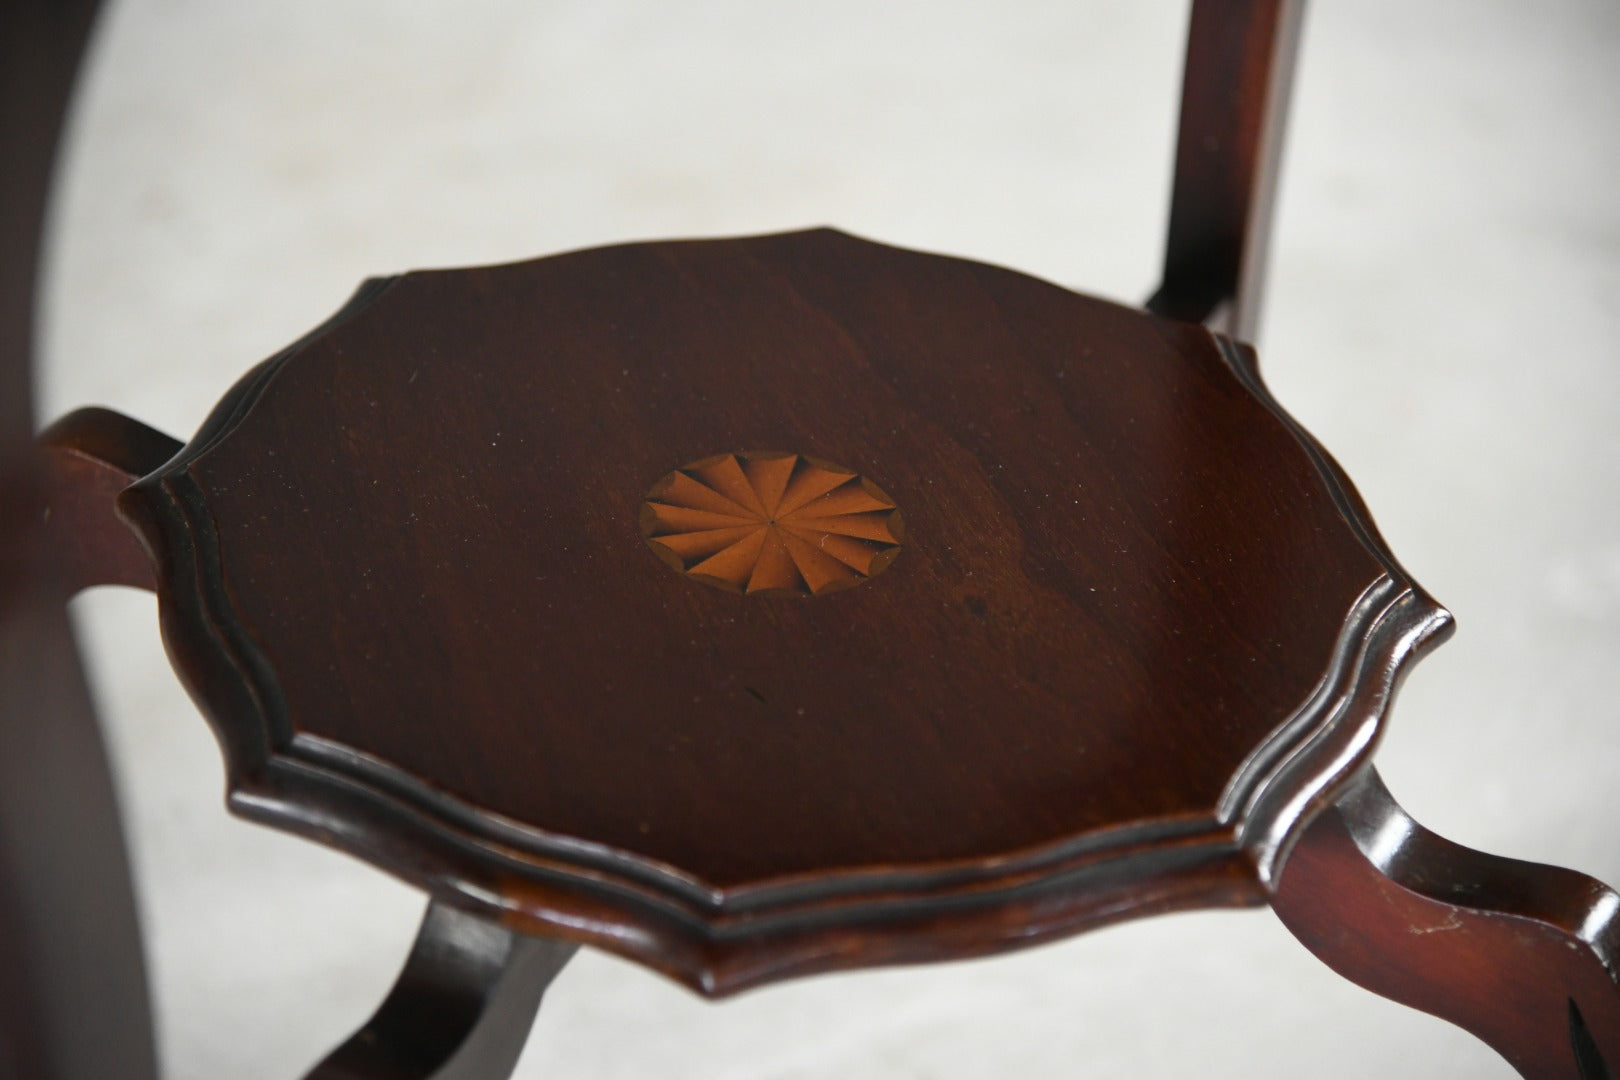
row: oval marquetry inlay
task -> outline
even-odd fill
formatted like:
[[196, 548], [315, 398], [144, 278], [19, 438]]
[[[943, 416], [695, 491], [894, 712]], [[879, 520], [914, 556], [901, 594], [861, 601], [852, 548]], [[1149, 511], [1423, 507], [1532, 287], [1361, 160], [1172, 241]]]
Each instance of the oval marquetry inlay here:
[[902, 518], [893, 500], [873, 483], [840, 466], [796, 453], [721, 454], [683, 466], [662, 478], [649, 491], [641, 511], [641, 527], [651, 549], [671, 567], [715, 587], [749, 593], [816, 595], [852, 586], [886, 569], [898, 553], [903, 536]]

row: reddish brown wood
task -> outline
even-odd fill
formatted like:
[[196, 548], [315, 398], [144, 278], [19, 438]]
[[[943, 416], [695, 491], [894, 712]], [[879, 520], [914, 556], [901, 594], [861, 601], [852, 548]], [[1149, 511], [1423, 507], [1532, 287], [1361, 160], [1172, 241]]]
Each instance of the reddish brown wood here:
[[[225, 745], [237, 810], [338, 844], [458, 902], [637, 957], [713, 994], [821, 968], [987, 952], [1155, 909], [1253, 901], [1301, 812], [1365, 756], [1398, 669], [1450, 623], [1388, 557], [1333, 464], [1267, 398], [1243, 350], [1201, 328], [1136, 313], [997, 268], [889, 248], [826, 230], [747, 240], [630, 245], [481, 270], [420, 274], [371, 285], [329, 325], [248, 375], [179, 457], [129, 490], [120, 503], [157, 555], [169, 649]], [[815, 597], [728, 594], [669, 571], [644, 543], [642, 500], [675, 467], [763, 447], [805, 454], [856, 470], [904, 510], [904, 547], [890, 569], [857, 588]]]
[[1620, 894], [1574, 871], [1485, 855], [1447, 842], [1409, 819], [1371, 770], [1362, 782], [1306, 830], [1284, 866], [1272, 904], [1286, 926], [1334, 970], [1372, 991], [1458, 1024], [1492, 1046], [1529, 1080], [1607, 1080], [1620, 1058]]
[[66, 591], [55, 578], [41, 529], [47, 483], [32, 445], [32, 382], [30, 376], [41, 227], [61, 121], [97, 4], [25, 1], [6, 5], [0, 37], [0, 1078], [7, 1080], [77, 1080], [84, 1077], [155, 1078], [157, 1071], [135, 905], [106, 755], [65, 614]]
[[149, 557], [115, 514], [115, 498], [124, 488], [161, 465], [181, 449], [181, 443], [137, 421], [103, 408], [86, 408], [75, 411], [48, 427], [39, 437], [48, 498], [41, 515], [42, 542], [51, 553], [59, 579], [71, 590], [106, 583], [153, 589], [154, 581]]
[[1189, 29], [1171, 210], [1163, 280], [1148, 309], [1175, 318], [1207, 323], [1242, 340], [1253, 340], [1257, 330], [1277, 173], [1304, 4], [1302, 0], [1196, 0]]
[[[0, 1025], [21, 1075], [151, 1075], [151, 1044], [127, 881], [99, 744], [60, 606], [67, 589], [98, 582], [159, 586], [170, 649], [226, 749], [233, 808], [358, 853], [441, 896], [390, 999], [314, 1076], [487, 1076], [509, 1070], [540, 994], [579, 940], [634, 956], [712, 994], [825, 968], [973, 955], [1159, 911], [1269, 899], [1296, 935], [1351, 979], [1476, 1031], [1529, 1077], [1606, 1077], [1620, 1047], [1614, 892], [1582, 876], [1457, 849], [1409, 822], [1364, 768], [1390, 695], [1407, 664], [1446, 634], [1450, 619], [1400, 571], [1334, 463], [1271, 402], [1242, 346], [999, 270], [818, 233], [709, 243], [634, 245], [508, 267], [371, 282], [335, 320], [247, 376], [186, 448], [116, 414], [87, 409], [44, 434], [43, 470], [8, 413], [0, 488]], [[1195, 5], [1165, 280], [1151, 309], [1251, 337], [1298, 5], [1284, 0], [1218, 5]], [[23, 171], [18, 268], [35, 226], [43, 173]], [[5, 333], [26, 341], [27, 313], [6, 277]], [[111, 500], [145, 475], [120, 501], [153, 558], [112, 524]], [[784, 492], [804, 477], [837, 481], [788, 510]], [[87, 980], [103, 1016], [69, 1015]]]

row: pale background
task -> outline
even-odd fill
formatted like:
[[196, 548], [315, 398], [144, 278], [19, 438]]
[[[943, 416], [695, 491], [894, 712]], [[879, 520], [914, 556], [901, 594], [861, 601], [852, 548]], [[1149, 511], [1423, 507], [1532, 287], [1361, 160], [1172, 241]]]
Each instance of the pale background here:
[[[96, 42], [56, 213], [44, 336], [46, 412], [103, 402], [184, 437], [240, 372], [323, 319], [365, 275], [517, 258], [621, 240], [782, 230], [827, 222], [876, 239], [998, 262], [1125, 301], [1150, 292], [1160, 255], [1185, 8], [1173, 3], [456, 2], [114, 0]], [[1611, 688], [1620, 646], [1620, 197], [1620, 5], [1598, 0], [1516, 3], [1339, 0], [1309, 12], [1262, 353], [1275, 392], [1349, 468], [1402, 561], [1459, 617], [1460, 633], [1411, 678], [1381, 756], [1386, 779], [1415, 816], [1449, 837], [1488, 850], [1571, 865], [1620, 884], [1620, 739]], [[552, 988], [520, 1075], [589, 1078], [1504, 1077], [1506, 1066], [1463, 1034], [1341, 983], [1261, 910], [1161, 918], [990, 961], [813, 979], [710, 1006], [659, 977], [600, 954], [582, 955]], [[102, 589], [79, 600], [129, 819], [169, 1077], [292, 1078], [360, 1021], [391, 980], [421, 908], [416, 893], [346, 857], [226, 817], [213, 740], [165, 668], [149, 595]]]

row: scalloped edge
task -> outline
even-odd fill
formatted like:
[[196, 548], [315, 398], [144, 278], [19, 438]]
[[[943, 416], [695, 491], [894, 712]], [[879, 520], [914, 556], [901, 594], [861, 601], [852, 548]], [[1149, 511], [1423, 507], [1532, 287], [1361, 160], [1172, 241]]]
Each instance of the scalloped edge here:
[[525, 931], [587, 943], [643, 963], [711, 998], [813, 972], [904, 962], [947, 960], [1025, 946], [1145, 915], [1179, 909], [1264, 904], [1274, 870], [1303, 826], [1349, 782], [1369, 757], [1396, 686], [1413, 661], [1450, 635], [1452, 618], [1407, 578], [1381, 541], [1354, 489], [1333, 460], [1272, 398], [1257, 375], [1252, 350], [1212, 333], [1228, 368], [1300, 443], [1349, 528], [1387, 570], [1349, 611], [1327, 672], [1309, 697], [1234, 774], [1213, 817], [1165, 819], [1000, 856], [935, 864], [860, 868], [722, 889], [672, 867], [625, 851], [544, 832], [494, 815], [421, 784], [398, 769], [338, 744], [295, 732], [269, 663], [236, 619], [222, 581], [214, 522], [188, 467], [239, 425], [283, 365], [307, 343], [362, 311], [397, 279], [369, 280], [329, 321], [249, 372], [228, 392], [182, 454], [120, 495], [119, 512], [140, 536], [156, 568], [163, 635], [178, 674], [217, 734], [226, 763], [229, 806], [244, 817], [309, 837], [365, 860], [443, 900]]

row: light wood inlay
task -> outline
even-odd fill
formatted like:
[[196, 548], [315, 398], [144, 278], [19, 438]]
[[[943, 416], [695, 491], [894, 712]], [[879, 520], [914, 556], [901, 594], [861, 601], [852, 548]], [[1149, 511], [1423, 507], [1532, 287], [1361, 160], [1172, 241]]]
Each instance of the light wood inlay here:
[[902, 518], [892, 499], [875, 485], [842, 466], [796, 454], [760, 452], [716, 455], [679, 468], [655, 483], [643, 504], [639, 523], [651, 549], [672, 568], [718, 588], [750, 594], [815, 595], [850, 587], [886, 569], [898, 554], [903, 536]]

